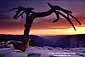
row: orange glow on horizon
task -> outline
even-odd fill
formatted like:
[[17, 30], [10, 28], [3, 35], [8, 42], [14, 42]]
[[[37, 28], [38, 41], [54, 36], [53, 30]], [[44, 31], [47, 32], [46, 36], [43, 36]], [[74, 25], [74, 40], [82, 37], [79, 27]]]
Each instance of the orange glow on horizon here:
[[[63, 29], [31, 29], [30, 34], [35, 35], [70, 35], [81, 34], [85, 34], [85, 27], [76, 27], [76, 31], [75, 32], [73, 28]], [[19, 30], [13, 30], [9, 31], [11, 30], [5, 31], [0, 32], [0, 34], [5, 34], [18, 35], [23, 35], [23, 29]]]
[[[82, 25], [80, 25], [76, 22], [75, 21], [73, 18], [72, 21], [76, 27], [76, 30], [78, 31], [74, 31], [74, 30], [70, 23], [69, 22], [68, 23], [66, 19], [62, 19], [62, 18], [57, 22], [56, 23], [52, 23], [53, 20], [49, 19], [49, 20], [45, 18], [43, 19], [38, 19], [34, 21], [38, 21], [37, 22], [33, 22], [30, 32], [30, 34], [35, 35], [68, 35], [81, 34], [85, 34], [85, 30], [84, 32], [85, 28], [85, 17], [77, 16], [78, 20], [80, 21]], [[18, 35], [23, 35], [24, 29], [24, 21], [23, 23], [24, 20], [25, 19], [17, 21], [15, 22], [14, 20], [8, 21], [9, 20], [1, 21], [0, 20], [1, 25], [0, 30], [0, 34], [5, 34]]]
[[[73, 28], [63, 29], [53, 29], [41, 30], [32, 30], [31, 34], [35, 34], [35, 33], [37, 34], [40, 35], [38, 34], [43, 35], [68, 35], [81, 34], [85, 34], [85, 30], [84, 32], [85, 28], [85, 27], [76, 27], [76, 31], [73, 30]], [[37, 32], [38, 33], [36, 33], [36, 32]]]

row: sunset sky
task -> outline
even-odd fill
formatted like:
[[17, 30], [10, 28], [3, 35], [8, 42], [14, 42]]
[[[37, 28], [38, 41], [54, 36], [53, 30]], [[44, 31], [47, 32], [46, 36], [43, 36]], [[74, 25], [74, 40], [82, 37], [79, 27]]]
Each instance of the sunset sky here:
[[25, 15], [24, 18], [20, 18], [17, 20], [13, 19], [13, 15], [15, 14], [15, 11], [10, 12], [9, 9], [14, 8], [18, 6], [31, 7], [35, 8], [34, 9], [33, 11], [38, 12], [44, 12], [49, 10], [50, 8], [47, 3], [48, 2], [54, 5], [58, 5], [64, 8], [72, 11], [73, 12], [72, 15], [73, 15], [78, 18], [78, 19], [81, 23], [83, 25], [79, 25], [75, 20], [71, 18], [72, 21], [76, 27], [77, 32], [76, 30], [75, 32], [72, 26], [71, 26], [67, 20], [61, 17], [61, 18], [58, 22], [54, 23], [51, 22], [55, 19], [56, 19], [56, 17], [54, 13], [50, 15], [45, 17], [35, 18], [35, 19], [32, 25], [30, 32], [30, 34], [37, 35], [66, 35], [81, 34], [85, 34], [85, 1], [83, 0], [0, 0], [0, 34], [11, 34], [16, 35], [16, 34], [20, 35], [23, 34], [25, 21]]

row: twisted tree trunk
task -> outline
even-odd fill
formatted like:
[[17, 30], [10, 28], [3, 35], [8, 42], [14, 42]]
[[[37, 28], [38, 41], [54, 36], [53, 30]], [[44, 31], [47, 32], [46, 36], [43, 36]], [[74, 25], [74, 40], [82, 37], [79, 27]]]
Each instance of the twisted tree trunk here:
[[24, 32], [24, 39], [26, 39], [22, 41], [22, 42], [24, 46], [22, 47], [24, 47], [23, 50], [24, 52], [26, 48], [29, 47], [29, 43], [30, 43], [31, 36], [29, 35], [31, 26], [33, 21], [33, 17], [32, 19], [29, 15], [26, 15], [26, 22]]

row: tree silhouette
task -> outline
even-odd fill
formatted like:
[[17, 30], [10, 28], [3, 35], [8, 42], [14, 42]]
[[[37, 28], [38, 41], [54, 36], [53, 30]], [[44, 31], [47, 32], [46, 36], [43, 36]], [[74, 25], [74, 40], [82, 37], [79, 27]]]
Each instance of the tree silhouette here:
[[[57, 19], [59, 19], [59, 14], [66, 18], [68, 18], [66, 16], [58, 11], [55, 11], [53, 8], [48, 10], [49, 11], [43, 12], [35, 12], [31, 10], [34, 8], [28, 8], [20, 7], [16, 8], [10, 9], [13, 10], [17, 9], [16, 14], [14, 16], [15, 20], [16, 19], [22, 15], [23, 15], [24, 12], [26, 15], [26, 22], [25, 26], [24, 35], [29, 35], [30, 30], [31, 26], [31, 25], [33, 21], [36, 17], [44, 17], [50, 15], [54, 12], [56, 15]], [[32, 14], [29, 16], [29, 15], [31, 12]]]
[[[43, 12], [37, 12], [31, 11], [34, 9], [32, 8], [27, 7], [29, 8], [27, 8], [20, 6], [16, 8], [13, 8], [9, 11], [16, 10], [16, 13], [13, 18], [17, 19], [19, 17], [23, 15], [24, 12], [26, 15], [26, 21], [25, 25], [24, 36], [26, 37], [24, 37], [26, 40], [22, 41], [24, 46], [24, 50], [23, 50], [24, 52], [27, 46], [27, 42], [28, 43], [30, 37], [28, 37], [29, 35], [30, 29], [33, 22], [36, 17], [43, 17], [53, 14], [51, 13], [55, 13], [57, 18], [57, 19], [53, 21], [54, 23], [60, 19], [60, 16], [59, 15], [63, 16], [68, 22], [69, 20], [69, 23], [73, 26], [74, 30], [76, 30], [75, 26], [74, 26], [69, 17], [70, 16], [76, 20], [79, 24], [81, 24], [77, 19], [77, 18], [71, 15], [72, 12], [68, 10], [64, 9], [59, 6], [54, 6], [49, 3], [47, 4], [49, 5], [51, 9], [47, 10], [49, 11]], [[61, 11], [63, 11], [66, 15], [67, 13], [67, 16], [60, 12]], [[27, 38], [28, 38], [29, 39], [27, 39]]]

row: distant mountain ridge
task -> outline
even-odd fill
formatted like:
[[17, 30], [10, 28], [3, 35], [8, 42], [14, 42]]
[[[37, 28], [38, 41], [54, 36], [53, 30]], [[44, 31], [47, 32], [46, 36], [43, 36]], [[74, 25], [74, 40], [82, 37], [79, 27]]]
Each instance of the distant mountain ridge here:
[[[49, 36], [41, 36], [31, 35], [32, 38], [31, 39], [30, 45], [33, 46], [46, 46], [59, 47], [64, 47], [62, 48], [66, 47], [70, 47], [78, 46], [81, 44], [82, 47], [82, 45], [85, 46], [85, 45], [82, 44], [85, 44], [85, 34], [80, 34], [78, 35], [63, 35]], [[24, 35], [8, 35], [0, 34], [0, 41], [7, 40], [5, 41], [12, 40], [19, 41], [26, 40], [24, 37]], [[75, 43], [76, 43], [76, 44], [75, 45]], [[80, 44], [79, 45], [79, 43], [80, 43]], [[73, 46], [73, 45], [74, 45], [75, 46]]]

